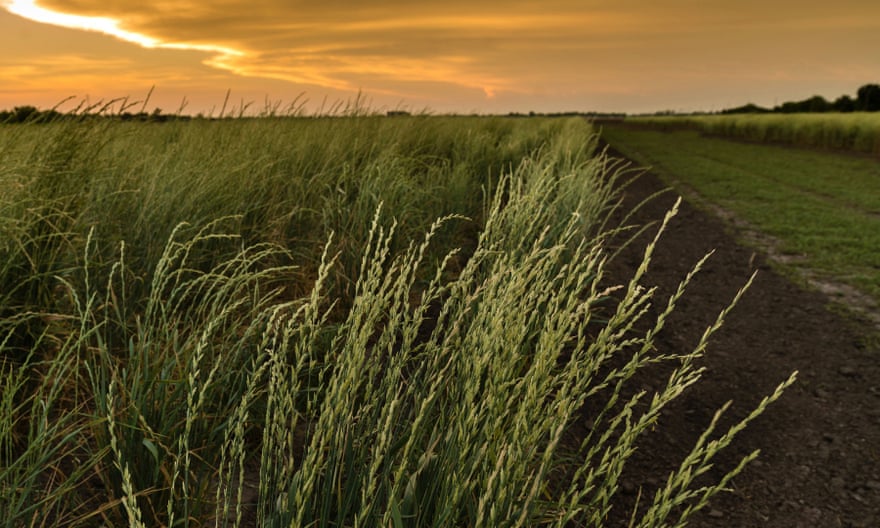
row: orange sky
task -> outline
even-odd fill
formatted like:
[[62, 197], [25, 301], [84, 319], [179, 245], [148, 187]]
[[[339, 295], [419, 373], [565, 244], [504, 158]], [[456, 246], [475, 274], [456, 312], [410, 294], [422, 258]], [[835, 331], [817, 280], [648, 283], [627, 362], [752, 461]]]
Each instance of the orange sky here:
[[438, 112], [589, 111], [717, 110], [750, 102], [767, 105], [819, 95], [832, 99], [870, 82], [880, 83], [880, 3], [876, 0], [841, 0], [806, 6], [804, 0], [643, 0], [441, 1], [285, 0], [158, 0], [150, 2], [123, 0], [0, 0], [0, 87], [0, 109], [27, 104], [47, 108], [72, 95], [77, 100], [141, 99], [155, 86], [148, 110], [176, 111], [186, 97], [186, 112], [219, 112], [227, 90], [231, 90], [230, 106], [252, 101], [251, 109], [262, 109], [266, 101], [288, 103], [307, 99], [310, 108], [364, 94], [375, 109], [400, 108]]

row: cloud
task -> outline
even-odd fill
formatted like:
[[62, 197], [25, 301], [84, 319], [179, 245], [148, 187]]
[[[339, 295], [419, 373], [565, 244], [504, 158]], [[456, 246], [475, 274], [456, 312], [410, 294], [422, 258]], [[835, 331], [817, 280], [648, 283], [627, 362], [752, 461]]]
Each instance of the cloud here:
[[[195, 52], [204, 66], [245, 78], [276, 80], [308, 91], [319, 88], [352, 93], [362, 90], [390, 98], [440, 101], [453, 94], [493, 104], [526, 96], [572, 98], [572, 94], [643, 93], [655, 87], [659, 92], [688, 83], [710, 86], [711, 81], [784, 74], [794, 78], [809, 74], [818, 64], [853, 55], [853, 50], [880, 46], [880, 4], [873, 0], [840, 0], [833, 4], [804, 5], [794, 0], [721, 2], [622, 0], [613, 3], [590, 0], [499, 1], [447, 0], [400, 1], [328, 0], [317, 2], [270, 0], [159, 0], [148, 2], [121, 0], [12, 0], [5, 3], [6, 10], [35, 20], [107, 34], [146, 48]], [[880, 65], [877, 58], [866, 57], [852, 65], [861, 72]]]
[[93, 0], [48, 0], [39, 2], [15, 0], [6, 7], [14, 13], [44, 22], [101, 32], [146, 47], [206, 51], [205, 64], [244, 76], [277, 79], [299, 84], [353, 91], [364, 89], [388, 95], [409, 96], [401, 84], [445, 84], [474, 90], [490, 98], [504, 91], [528, 91], [534, 88], [523, 84], [518, 72], [531, 66], [504, 52], [524, 41], [554, 38], [549, 53], [576, 52], [578, 37], [607, 34], [607, 27], [626, 25], [626, 15], [577, 8], [553, 12], [546, 9], [548, 4], [525, 3], [505, 5], [501, 13], [496, 5], [454, 0], [446, 2], [384, 2], [378, 6], [368, 6], [361, 2], [331, 0], [319, 3], [269, 1], [173, 2], [136, 2]]

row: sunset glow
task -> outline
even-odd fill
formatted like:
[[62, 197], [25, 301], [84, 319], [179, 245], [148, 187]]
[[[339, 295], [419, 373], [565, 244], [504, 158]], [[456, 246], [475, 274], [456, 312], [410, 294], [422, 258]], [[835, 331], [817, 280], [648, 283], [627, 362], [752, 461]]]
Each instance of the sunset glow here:
[[246, 100], [290, 100], [304, 93], [311, 101], [342, 100], [363, 94], [379, 107], [425, 108], [441, 112], [588, 111], [714, 110], [751, 102], [764, 105], [821, 94], [832, 99], [880, 77], [880, 9], [875, 1], [843, 0], [833, 5], [803, 5], [792, 0], [693, 3], [687, 0], [671, 0], [660, 5], [646, 0], [626, 0], [613, 5], [595, 0], [546, 0], [542, 2], [389, 1], [374, 5], [348, 0], [311, 4], [283, 0], [163, 1], [145, 3], [122, 0], [11, 0], [0, 4], [0, 44], [13, 51], [0, 59], [0, 108], [24, 104], [49, 105], [68, 97], [113, 98], [145, 93], [154, 85], [156, 102], [167, 105], [184, 97], [193, 102], [191, 111], [205, 111], [218, 104], [228, 90]]
[[165, 42], [149, 36], [125, 30], [119, 27], [119, 22], [111, 18], [62, 13], [39, 7], [34, 0], [11, 0], [4, 7], [11, 13], [36, 22], [74, 29], [98, 32], [148, 48], [162, 48], [214, 52], [230, 56], [242, 56], [241, 52], [228, 48], [218, 46]]
[[155, 47], [157, 43], [156, 39], [119, 29], [117, 20], [104, 17], [83, 16], [56, 12], [37, 6], [34, 1], [22, 0], [12, 0], [6, 4], [5, 8], [10, 12], [33, 21], [76, 29], [99, 32], [147, 47]]

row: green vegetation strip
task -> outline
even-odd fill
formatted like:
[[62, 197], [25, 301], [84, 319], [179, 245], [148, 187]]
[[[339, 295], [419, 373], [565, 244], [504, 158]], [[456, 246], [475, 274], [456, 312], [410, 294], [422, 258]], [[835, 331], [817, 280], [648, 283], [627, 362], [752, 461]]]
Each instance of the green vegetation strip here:
[[661, 130], [677, 130], [689, 128], [708, 134], [749, 141], [775, 143], [803, 147], [856, 152], [865, 154], [880, 155], [880, 111], [868, 112], [779, 114], [749, 114], [635, 117], [625, 119], [628, 124], [645, 126]]
[[703, 136], [692, 130], [658, 131], [606, 124], [603, 135], [609, 143], [639, 163], [650, 167], [672, 184], [684, 184], [709, 201], [722, 207], [758, 230], [779, 240], [781, 253], [805, 257], [793, 260], [791, 264], [819, 273], [821, 277], [852, 285], [876, 299], [880, 299], [880, 162], [874, 159], [766, 145], [747, 144]]

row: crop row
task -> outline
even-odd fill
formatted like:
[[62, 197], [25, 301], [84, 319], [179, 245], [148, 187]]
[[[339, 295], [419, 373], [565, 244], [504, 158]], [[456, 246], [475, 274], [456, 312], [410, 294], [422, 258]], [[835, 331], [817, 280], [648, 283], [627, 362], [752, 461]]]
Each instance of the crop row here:
[[694, 128], [704, 133], [748, 141], [776, 143], [802, 147], [841, 150], [880, 155], [880, 112], [854, 112], [850, 113], [771, 114], [750, 114], [636, 117], [627, 119], [627, 123], [661, 129]]

